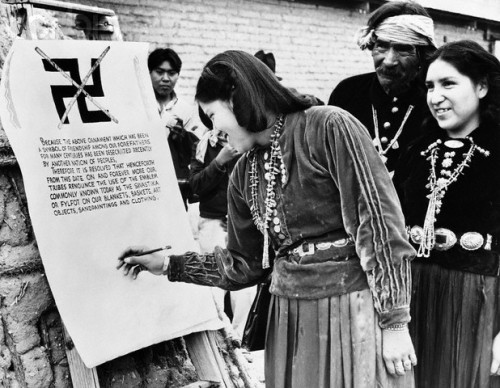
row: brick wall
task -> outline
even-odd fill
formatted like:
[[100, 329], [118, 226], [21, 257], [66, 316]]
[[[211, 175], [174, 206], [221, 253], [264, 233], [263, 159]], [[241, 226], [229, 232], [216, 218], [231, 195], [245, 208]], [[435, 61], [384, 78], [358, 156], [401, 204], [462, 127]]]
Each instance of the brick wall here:
[[[253, 53], [260, 49], [274, 52], [277, 63], [277, 72], [282, 78], [285, 85], [294, 87], [305, 93], [311, 93], [326, 101], [333, 88], [343, 77], [372, 70], [370, 54], [357, 49], [353, 38], [355, 31], [367, 21], [367, 13], [360, 2], [331, 1], [326, 5], [317, 5], [311, 2], [268, 0], [140, 0], [73, 0], [84, 4], [113, 9], [118, 16], [124, 40], [149, 42], [154, 46], [168, 46], [177, 51], [184, 63], [177, 89], [180, 94], [189, 97], [193, 96], [196, 82], [202, 67], [213, 55], [228, 49], [240, 49]], [[435, 16], [438, 43], [442, 43], [445, 35], [448, 41], [464, 38], [474, 39], [487, 46], [483, 39], [483, 31], [470, 29], [469, 25], [462, 20], [441, 16]], [[72, 25], [72, 20], [59, 16], [59, 21], [67, 26]]]
[[135, 1], [113, 1], [101, 0], [89, 2], [94, 5], [112, 9], [117, 13], [124, 39], [128, 41], [146, 41], [155, 46], [168, 46], [177, 51], [184, 62], [178, 87], [179, 93], [191, 97], [202, 66], [215, 54], [228, 49], [240, 49], [253, 53], [261, 49], [274, 52], [277, 63], [277, 74], [283, 78], [283, 83], [292, 86], [305, 93], [312, 93], [326, 100], [334, 85], [346, 75], [371, 70], [370, 58], [355, 47], [353, 39], [354, 29], [365, 21], [366, 15], [356, 8], [316, 6], [311, 4], [270, 0], [253, 1], [245, 0], [213, 0], [209, 2], [199, 0], [163, 1], [152, 0], [142, 1], [139, 7]]

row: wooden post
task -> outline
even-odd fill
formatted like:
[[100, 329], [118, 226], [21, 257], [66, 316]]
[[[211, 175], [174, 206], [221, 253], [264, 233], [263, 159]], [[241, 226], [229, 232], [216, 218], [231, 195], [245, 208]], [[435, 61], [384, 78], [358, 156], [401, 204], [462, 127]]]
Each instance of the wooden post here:
[[221, 387], [228, 388], [234, 387], [227, 371], [225, 362], [220, 353], [218, 347], [216, 340], [215, 333], [208, 331], [194, 333], [184, 337], [185, 342], [192, 362], [197, 372], [200, 379], [204, 380], [220, 382]]
[[74, 388], [100, 388], [96, 367], [90, 369], [85, 366], [68, 333], [63, 323], [63, 325], [65, 344], [65, 348], [69, 366], [72, 383]]
[[83, 31], [88, 40], [123, 40], [117, 16], [113, 15], [103, 15], [82, 13], [76, 15], [75, 22], [75, 28]]

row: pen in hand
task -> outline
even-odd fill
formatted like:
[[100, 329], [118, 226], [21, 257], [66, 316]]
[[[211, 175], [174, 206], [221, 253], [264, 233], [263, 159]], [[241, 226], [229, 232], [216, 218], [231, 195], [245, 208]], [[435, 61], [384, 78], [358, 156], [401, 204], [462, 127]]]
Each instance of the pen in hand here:
[[[122, 257], [121, 260], [122, 264], [118, 268], [122, 266], [124, 263], [127, 267], [127, 258], [132, 257], [139, 257], [143, 256], [164, 250], [172, 249], [171, 248], [170, 244], [165, 246], [145, 251], [135, 253], [131, 253], [126, 256]], [[138, 264], [133, 265], [129, 264], [128, 263], [128, 268], [129, 268], [126, 272], [126, 273], [131, 272], [135, 275], [134, 278], [136, 277], [138, 273], [147, 269], [144, 265]]]
[[150, 250], [145, 251], [138, 253], [136, 253], [130, 256], [142, 256], [160, 251], [165, 250], [171, 249], [171, 246], [169, 245], [165, 245], [167, 246], [157, 248]]

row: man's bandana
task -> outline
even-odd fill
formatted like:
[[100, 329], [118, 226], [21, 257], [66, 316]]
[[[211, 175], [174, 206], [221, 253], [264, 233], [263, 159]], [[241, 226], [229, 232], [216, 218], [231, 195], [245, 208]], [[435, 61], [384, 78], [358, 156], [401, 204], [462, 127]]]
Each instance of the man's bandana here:
[[357, 32], [356, 37], [358, 46], [363, 50], [372, 46], [378, 38], [385, 41], [416, 46], [431, 46], [436, 47], [434, 36], [434, 27], [432, 19], [428, 17], [420, 15], [398, 15], [386, 19], [374, 29], [369, 30], [368, 27], [364, 27]]

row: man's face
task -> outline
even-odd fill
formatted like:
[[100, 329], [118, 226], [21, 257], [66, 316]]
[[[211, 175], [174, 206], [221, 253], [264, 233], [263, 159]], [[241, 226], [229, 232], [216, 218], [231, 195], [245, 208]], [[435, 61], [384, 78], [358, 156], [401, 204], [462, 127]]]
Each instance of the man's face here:
[[150, 75], [154, 91], [157, 98], [167, 97], [172, 93], [179, 77], [179, 73], [172, 69], [171, 65], [168, 61], [164, 61], [164, 62], [150, 72]]
[[379, 81], [382, 87], [387, 94], [394, 96], [403, 93], [409, 89], [410, 84], [418, 74], [420, 67], [420, 63], [416, 48], [412, 45], [404, 44], [377, 39], [372, 50], [372, 56], [376, 73]]

